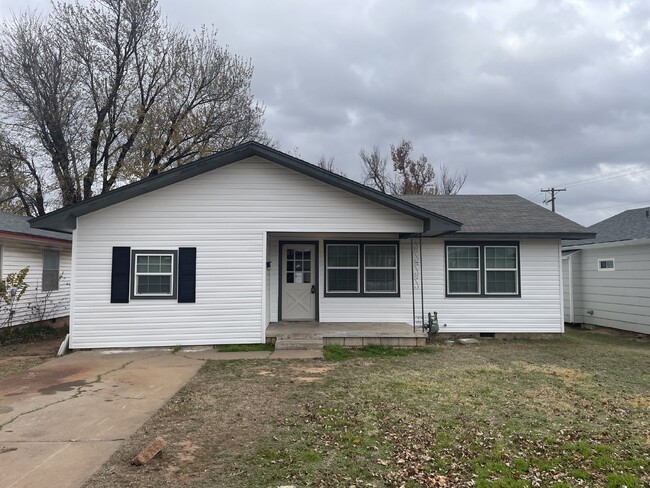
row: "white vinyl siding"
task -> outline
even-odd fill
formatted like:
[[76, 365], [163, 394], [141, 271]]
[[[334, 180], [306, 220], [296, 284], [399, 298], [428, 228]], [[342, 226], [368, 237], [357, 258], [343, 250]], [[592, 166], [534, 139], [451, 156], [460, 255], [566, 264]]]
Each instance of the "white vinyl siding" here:
[[[384, 232], [389, 229], [396, 234], [422, 231], [421, 221], [285, 168], [258, 158], [250, 158], [117, 204], [79, 218], [75, 232], [75, 274], [71, 347], [80, 348], [246, 343], [263, 342], [268, 321], [264, 301], [267, 257], [266, 248], [267, 233], [329, 232], [334, 234], [352, 232]], [[135, 300], [122, 304], [110, 304], [111, 252], [113, 246], [162, 250], [184, 247], [197, 247], [196, 303], [184, 304], [171, 300]], [[277, 255], [271, 269], [277, 279]], [[324, 258], [320, 249], [319, 260]], [[277, 281], [270, 283], [277, 288]]]
[[[484, 297], [458, 298], [445, 296], [445, 250], [444, 239], [423, 238], [423, 263], [422, 276], [425, 299], [425, 313], [438, 311], [442, 332], [457, 333], [495, 332], [500, 333], [559, 333], [563, 331], [559, 252], [559, 240], [520, 240], [521, 297]], [[400, 297], [347, 297], [325, 296], [323, 288], [319, 288], [320, 322], [401, 322], [412, 323], [411, 255], [409, 241], [405, 240], [400, 243]], [[385, 241], [398, 238], [393, 234], [355, 234], [337, 235], [312, 233], [299, 235], [278, 233], [269, 236], [269, 252], [266, 259], [272, 263], [268, 273], [269, 292], [268, 299], [268, 314], [272, 322], [278, 321], [278, 265], [279, 241], [300, 240], [320, 242], [319, 253], [321, 284], [325, 282], [322, 277], [325, 269], [324, 242], [336, 239]]]
[[[2, 263], [1, 270], [3, 278], [8, 274], [18, 272], [26, 266], [30, 268], [25, 281], [29, 284], [26, 292], [16, 306], [16, 312], [12, 321], [12, 326], [36, 321], [42, 316], [44, 320], [69, 316], [69, 301], [71, 270], [71, 247], [63, 243], [49, 242], [27, 239], [2, 238], [0, 240], [0, 246], [2, 250]], [[57, 289], [49, 291], [43, 289], [43, 273], [44, 251], [53, 251], [59, 254]], [[38, 312], [43, 309], [45, 307], [45, 313]]]

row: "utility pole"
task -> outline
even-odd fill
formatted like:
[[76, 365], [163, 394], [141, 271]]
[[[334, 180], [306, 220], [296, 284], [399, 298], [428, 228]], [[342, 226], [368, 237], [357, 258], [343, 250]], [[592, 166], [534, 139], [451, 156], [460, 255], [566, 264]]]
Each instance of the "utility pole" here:
[[544, 201], [545, 204], [549, 202], [550, 201], [552, 205], [552, 212], [556, 213], [556, 208], [555, 204], [556, 198], [555, 194], [559, 192], [566, 191], [566, 188], [559, 189], [553, 188], [549, 188], [551, 189], [542, 189], [539, 191], [546, 193], [550, 193], [551, 195], [550, 199]]

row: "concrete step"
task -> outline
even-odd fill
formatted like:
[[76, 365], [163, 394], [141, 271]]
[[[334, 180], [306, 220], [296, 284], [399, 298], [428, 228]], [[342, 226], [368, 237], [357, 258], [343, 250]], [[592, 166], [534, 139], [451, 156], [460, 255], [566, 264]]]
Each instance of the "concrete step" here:
[[322, 350], [323, 346], [323, 339], [294, 339], [278, 338], [275, 343], [275, 350]]

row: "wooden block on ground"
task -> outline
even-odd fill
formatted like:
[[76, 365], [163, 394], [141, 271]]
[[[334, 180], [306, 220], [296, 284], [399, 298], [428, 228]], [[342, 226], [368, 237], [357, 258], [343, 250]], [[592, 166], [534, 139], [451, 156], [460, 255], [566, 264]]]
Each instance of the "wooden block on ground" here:
[[146, 464], [162, 450], [165, 444], [165, 440], [161, 437], [158, 437], [152, 442], [132, 460], [132, 464], [137, 465], [137, 466]]

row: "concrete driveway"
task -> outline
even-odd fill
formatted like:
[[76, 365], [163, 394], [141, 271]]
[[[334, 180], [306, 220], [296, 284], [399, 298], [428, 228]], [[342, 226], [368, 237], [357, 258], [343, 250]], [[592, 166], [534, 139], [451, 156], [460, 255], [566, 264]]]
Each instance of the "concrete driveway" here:
[[31, 487], [77, 487], [109, 458], [118, 446], [136, 430], [182, 386], [194, 375], [204, 361], [166, 351], [157, 350], [113, 353], [100, 351], [79, 352], [49, 361], [27, 371], [0, 380], [0, 488]]

